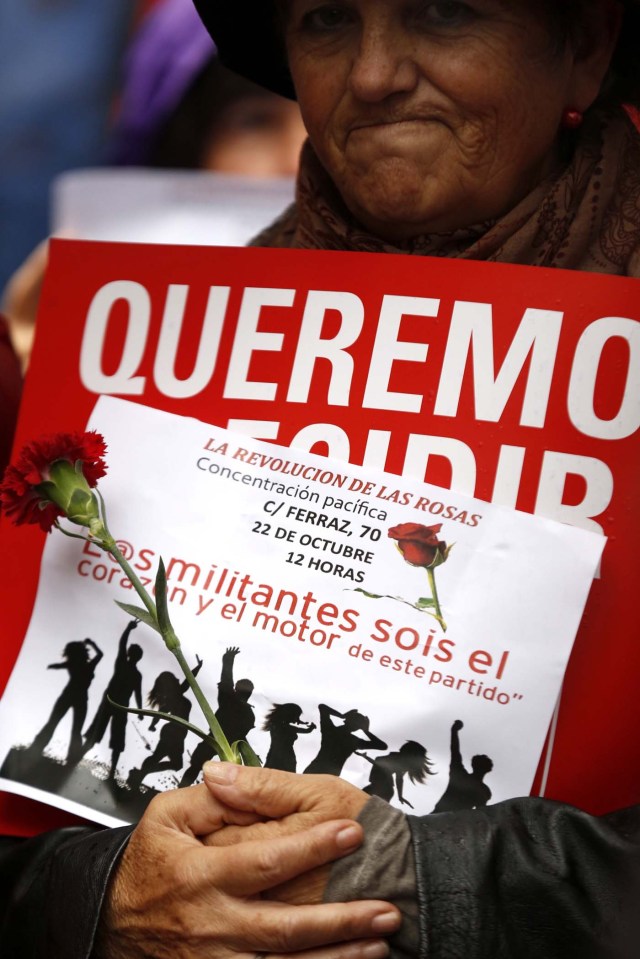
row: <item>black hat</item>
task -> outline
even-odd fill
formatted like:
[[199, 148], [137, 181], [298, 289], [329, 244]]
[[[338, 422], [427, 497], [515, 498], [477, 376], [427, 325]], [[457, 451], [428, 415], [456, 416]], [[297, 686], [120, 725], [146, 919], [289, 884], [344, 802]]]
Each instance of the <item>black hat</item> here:
[[233, 0], [193, 0], [203, 22], [216, 44], [220, 61], [231, 70], [274, 92], [291, 99], [296, 97], [286, 61], [276, 5], [272, 0], [243, 0], [242, 5]]

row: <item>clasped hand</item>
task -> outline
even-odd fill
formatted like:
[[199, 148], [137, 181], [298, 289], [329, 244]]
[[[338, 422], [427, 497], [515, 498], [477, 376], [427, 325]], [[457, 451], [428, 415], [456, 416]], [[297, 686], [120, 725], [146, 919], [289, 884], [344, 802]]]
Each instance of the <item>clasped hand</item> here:
[[220, 959], [266, 953], [291, 959], [381, 959], [389, 953], [385, 938], [400, 926], [399, 910], [384, 901], [321, 903], [329, 863], [357, 849], [363, 840], [362, 829], [354, 820], [369, 797], [344, 781], [329, 776], [300, 776], [267, 769], [232, 766], [215, 762], [205, 766], [205, 784], [165, 793], [154, 799], [132, 835], [109, 889], [101, 920], [96, 955], [101, 959]]

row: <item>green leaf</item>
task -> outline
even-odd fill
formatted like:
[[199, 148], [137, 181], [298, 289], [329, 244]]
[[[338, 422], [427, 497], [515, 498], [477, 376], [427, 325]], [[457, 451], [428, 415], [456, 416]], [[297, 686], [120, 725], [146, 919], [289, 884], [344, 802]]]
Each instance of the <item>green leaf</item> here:
[[378, 599], [382, 598], [395, 600], [396, 601], [402, 602], [408, 605], [414, 605], [398, 596], [393, 596], [389, 594], [374, 594], [365, 590], [361, 588], [354, 588], [353, 591], [362, 593], [364, 595], [368, 598], [374, 599]]
[[[55, 528], [65, 535], [71, 538], [77, 538], [101, 547], [100, 543], [82, 534], [71, 533], [62, 526], [57, 519], [54, 523]], [[47, 503], [43, 501], [38, 504], [38, 509], [46, 509]]]
[[138, 619], [156, 631], [160, 633], [159, 627], [156, 621], [146, 609], [118, 601], [115, 601], [118, 606], [129, 615]]
[[163, 560], [160, 558], [155, 582], [156, 606], [160, 631], [163, 635], [169, 631], [173, 632], [168, 610], [166, 573]]
[[416, 608], [421, 609], [428, 607], [435, 607], [435, 599], [428, 597], [422, 597], [417, 600], [415, 604]]
[[384, 596], [380, 594], [374, 594], [365, 590], [362, 588], [357, 587], [352, 591], [360, 592], [368, 598], [376, 599], [383, 598], [390, 598]]
[[114, 701], [107, 695], [108, 702], [113, 706], [124, 712], [166, 720], [183, 726], [201, 738], [219, 754], [220, 752], [215, 741], [210, 734], [179, 717], [161, 711], [124, 706]]
[[260, 759], [249, 744], [248, 742], [240, 740], [233, 744], [233, 749], [238, 752], [244, 765], [247, 766], [261, 767], [262, 763]]

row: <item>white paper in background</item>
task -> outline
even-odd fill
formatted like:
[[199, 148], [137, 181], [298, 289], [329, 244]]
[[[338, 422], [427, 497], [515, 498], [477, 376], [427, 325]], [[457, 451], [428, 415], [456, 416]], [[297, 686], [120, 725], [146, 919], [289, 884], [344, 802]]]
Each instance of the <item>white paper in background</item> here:
[[[361, 787], [391, 788], [393, 802], [399, 804], [390, 773], [403, 771], [404, 798], [418, 814], [430, 812], [444, 798], [460, 805], [499, 800], [528, 793], [604, 539], [597, 534], [489, 504], [425, 484], [261, 442], [189, 419], [108, 397], [100, 397], [89, 424], [108, 440], [108, 475], [100, 482], [112, 532], [139, 575], [153, 578], [160, 553], [168, 569], [171, 616], [191, 666], [203, 659], [199, 680], [215, 709], [225, 650], [233, 648], [233, 681], [249, 679], [254, 686], [247, 701], [255, 723], [247, 738], [264, 761], [273, 745], [302, 771], [327, 750], [343, 776]], [[179, 785], [199, 740], [130, 715], [115, 778], [107, 778], [111, 758], [110, 729], [77, 766], [65, 764], [71, 733], [71, 711], [57, 726], [44, 751], [29, 749], [70, 679], [68, 669], [47, 670], [51, 663], [62, 663], [65, 644], [90, 637], [103, 654], [88, 691], [85, 733], [113, 673], [120, 637], [129, 619], [112, 601], [138, 602], [117, 566], [96, 548], [53, 532], [46, 545], [35, 609], [24, 645], [0, 708], [1, 786], [110, 823], [135, 819], [156, 790]], [[413, 605], [430, 594], [426, 570], [405, 561], [387, 530], [404, 523], [442, 524], [438, 536], [454, 548], [434, 573], [446, 630], [429, 612]], [[144, 648], [139, 665], [145, 698], [161, 672], [174, 673], [174, 688], [181, 679], [177, 664], [154, 632], [140, 623], [129, 639]], [[432, 764], [424, 782], [410, 780], [408, 756], [425, 758]], [[280, 723], [265, 731], [265, 720], [275, 704], [292, 704]], [[460, 755], [448, 794], [453, 724], [457, 727]], [[195, 704], [188, 718], [198, 726], [204, 723]]]
[[243, 246], [272, 221], [294, 200], [294, 178], [274, 178], [260, 179], [200, 171], [173, 171], [132, 168], [71, 171], [57, 178], [52, 189], [52, 231], [59, 235], [90, 240], [210, 245]]

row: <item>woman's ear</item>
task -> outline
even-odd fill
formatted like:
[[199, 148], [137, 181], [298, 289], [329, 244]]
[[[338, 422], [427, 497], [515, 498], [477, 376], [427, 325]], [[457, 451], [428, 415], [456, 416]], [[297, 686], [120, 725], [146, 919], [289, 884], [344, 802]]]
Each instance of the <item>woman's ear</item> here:
[[574, 66], [572, 85], [572, 102], [567, 105], [584, 112], [590, 107], [599, 95], [613, 56], [620, 31], [623, 15], [623, 8], [620, 0], [598, 0], [588, 6], [583, 15], [583, 21], [573, 38]]

